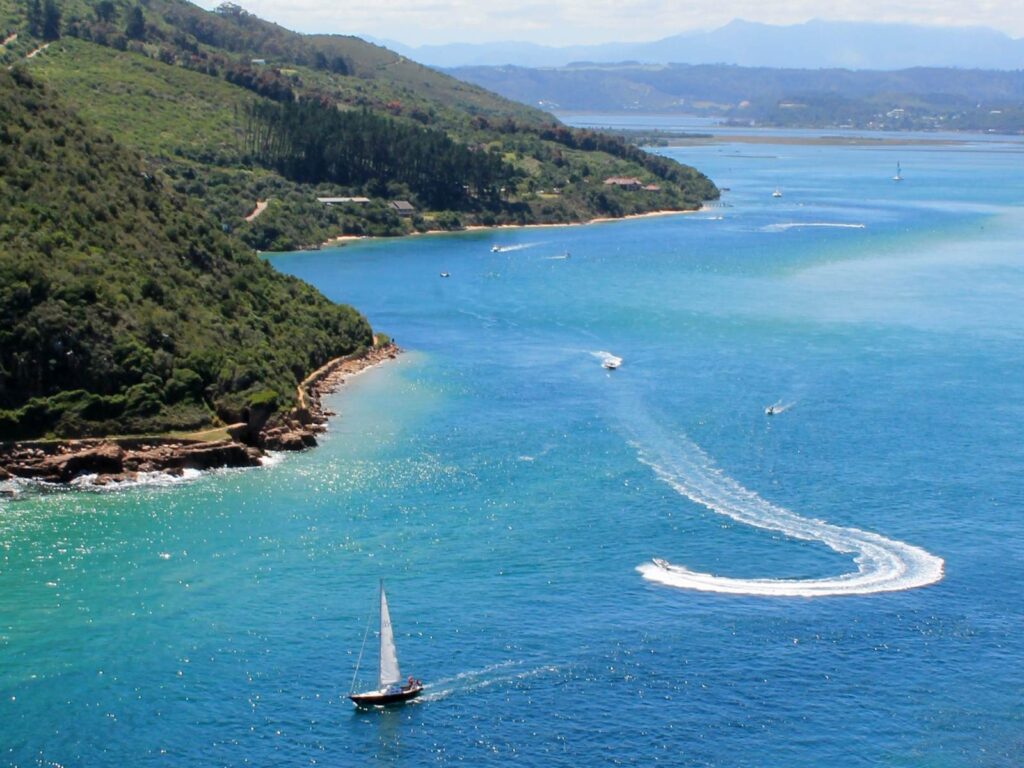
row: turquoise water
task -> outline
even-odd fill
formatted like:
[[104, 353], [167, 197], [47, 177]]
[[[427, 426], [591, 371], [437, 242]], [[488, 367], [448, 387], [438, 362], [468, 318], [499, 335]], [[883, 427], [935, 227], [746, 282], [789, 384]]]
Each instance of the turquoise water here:
[[[697, 214], [576, 227], [431, 236], [275, 257], [272, 263], [363, 309], [410, 353], [354, 379], [330, 403], [340, 414], [318, 449], [259, 468], [113, 491], [39, 492], [28, 488], [0, 504], [0, 763], [15, 765], [522, 765], [859, 766], [1014, 766], [1024, 762], [1022, 431], [1024, 424], [1024, 182], [1019, 145], [871, 148], [728, 144], [668, 152], [697, 165], [729, 190], [722, 205]], [[379, 578], [386, 578], [403, 670], [428, 684], [425, 699], [399, 710], [358, 715], [345, 699]], [[654, 556], [690, 573], [729, 577], [739, 594], [725, 594], [720, 579], [697, 577], [688, 589], [651, 581], [637, 570]], [[791, 593], [822, 582], [832, 596], [752, 596], [763, 580], [785, 580]], [[602, 351], [624, 359], [615, 373], [600, 368]], [[879, 536], [877, 557], [862, 557], [869, 536]], [[874, 581], [858, 587], [856, 556]], [[899, 159], [906, 181], [890, 182]]]

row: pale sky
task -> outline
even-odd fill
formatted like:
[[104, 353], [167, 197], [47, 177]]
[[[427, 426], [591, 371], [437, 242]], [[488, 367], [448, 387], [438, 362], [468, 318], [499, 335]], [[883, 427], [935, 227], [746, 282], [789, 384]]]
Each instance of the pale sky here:
[[[799, 23], [814, 18], [838, 21], [873, 21], [958, 26], [988, 26], [1019, 38], [1024, 36], [1024, 0], [772, 0], [235, 0], [246, 10], [296, 31], [364, 35], [399, 41], [408, 45], [459, 42], [525, 41], [548, 45], [564, 45], [655, 40], [688, 30], [713, 29], [737, 18], [774, 24]], [[203, 7], [213, 8], [221, 0], [198, 0]]]

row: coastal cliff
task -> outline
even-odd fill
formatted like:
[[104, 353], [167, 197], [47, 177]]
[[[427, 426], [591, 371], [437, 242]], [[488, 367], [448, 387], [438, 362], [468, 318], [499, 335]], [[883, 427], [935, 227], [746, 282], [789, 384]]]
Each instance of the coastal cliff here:
[[318, 369], [298, 385], [298, 405], [288, 410], [271, 413], [253, 412], [249, 420], [226, 428], [231, 439], [209, 440], [165, 437], [96, 438], [92, 439], [15, 442], [0, 445], [0, 481], [19, 478], [51, 483], [68, 483], [87, 475], [91, 484], [100, 486], [137, 480], [141, 474], [160, 472], [180, 477], [186, 470], [205, 470], [228, 467], [259, 466], [267, 451], [295, 451], [317, 446], [316, 436], [326, 430], [328, 419], [335, 415], [323, 406], [322, 397], [337, 390], [347, 378], [379, 363], [396, 358], [400, 351], [394, 344], [386, 343], [361, 353], [336, 358]]

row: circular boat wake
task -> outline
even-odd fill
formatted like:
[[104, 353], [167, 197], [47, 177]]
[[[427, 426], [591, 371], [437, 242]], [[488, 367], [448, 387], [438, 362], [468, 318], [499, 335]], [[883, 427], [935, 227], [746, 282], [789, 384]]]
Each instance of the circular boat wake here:
[[697, 445], [685, 437], [672, 438], [651, 421], [647, 424], [642, 445], [634, 440], [641, 461], [651, 467], [658, 477], [686, 498], [716, 513], [753, 527], [778, 532], [792, 539], [821, 542], [838, 553], [852, 554], [857, 570], [831, 577], [807, 579], [733, 578], [695, 571], [660, 559], [640, 565], [637, 569], [645, 579], [673, 587], [711, 592], [765, 596], [790, 596], [813, 597], [843, 595], [860, 595], [911, 589], [935, 583], [943, 577], [944, 561], [919, 547], [856, 528], [838, 526], [819, 520], [805, 518], [765, 500], [723, 473]]

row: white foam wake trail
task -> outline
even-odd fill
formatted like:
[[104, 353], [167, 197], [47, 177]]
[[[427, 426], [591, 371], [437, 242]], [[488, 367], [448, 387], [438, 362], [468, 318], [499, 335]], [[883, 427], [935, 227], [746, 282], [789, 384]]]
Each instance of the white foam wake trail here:
[[480, 670], [464, 672], [451, 677], [428, 683], [424, 688], [424, 694], [413, 703], [418, 703], [441, 700], [455, 694], [468, 693], [498, 685], [514, 685], [524, 680], [541, 675], [558, 673], [558, 668], [551, 665], [529, 668], [522, 668], [522, 662], [508, 661], [503, 663], [488, 666]]
[[615, 355], [607, 351], [599, 350], [590, 352], [592, 356], [604, 362], [611, 362], [620, 365], [622, 364], [622, 358]]
[[538, 246], [543, 243], [525, 243], [527, 244], [501, 245], [496, 246], [496, 250], [493, 252], [500, 253], [505, 253], [518, 251]]
[[845, 223], [823, 222], [792, 222], [790, 223], [780, 223], [767, 225], [761, 229], [766, 232], [773, 232], [784, 231], [796, 228], [829, 228], [852, 229], [865, 229], [866, 225], [862, 223]]
[[679, 565], [646, 563], [636, 568], [645, 579], [674, 587], [712, 592], [750, 595], [815, 597], [839, 595], [859, 595], [910, 589], [935, 583], [943, 577], [943, 560], [918, 547], [855, 528], [838, 526], [819, 520], [805, 518], [769, 502], [725, 475], [699, 447], [687, 438], [672, 439], [651, 421], [644, 424], [644, 445], [635, 444], [641, 461], [651, 467], [659, 477], [682, 495], [712, 511], [753, 527], [779, 532], [792, 539], [821, 542], [837, 552], [852, 554], [858, 570], [837, 576], [814, 579], [731, 578], [693, 571]]

